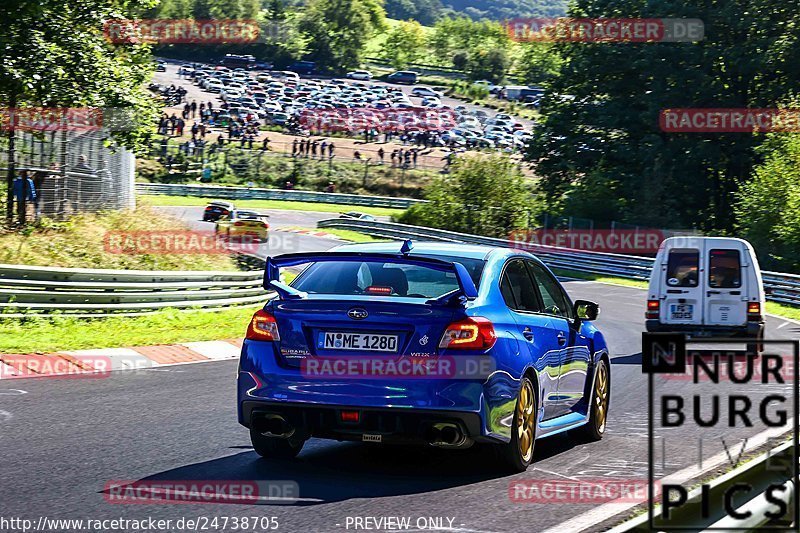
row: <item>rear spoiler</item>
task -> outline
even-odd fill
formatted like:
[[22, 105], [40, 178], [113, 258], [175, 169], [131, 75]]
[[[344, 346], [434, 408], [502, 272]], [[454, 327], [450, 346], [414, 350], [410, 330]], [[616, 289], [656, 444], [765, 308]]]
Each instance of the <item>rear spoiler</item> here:
[[286, 254], [266, 258], [264, 289], [277, 291], [281, 299], [302, 299], [307, 297], [307, 293], [298, 290], [280, 281], [280, 269], [309, 263], [330, 262], [380, 262], [396, 264], [420, 266], [443, 272], [450, 272], [455, 274], [460, 288], [438, 297], [431, 299], [427, 303], [438, 305], [446, 304], [456, 297], [463, 297], [469, 300], [477, 298], [478, 291], [467, 269], [460, 262], [417, 256], [412, 257], [404, 254], [357, 252], [323, 252], [319, 253], [304, 253]]

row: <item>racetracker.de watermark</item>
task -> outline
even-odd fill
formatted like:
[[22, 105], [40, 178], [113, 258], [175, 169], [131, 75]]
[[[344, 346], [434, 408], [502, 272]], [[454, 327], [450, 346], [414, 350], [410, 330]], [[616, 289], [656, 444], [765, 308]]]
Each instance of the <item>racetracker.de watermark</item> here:
[[751, 133], [755, 132], [770, 133], [795, 133], [800, 132], [800, 109], [793, 109], [761, 108], [757, 109], [737, 108], [677, 108], [662, 110], [659, 117], [661, 131], [677, 133]]
[[344, 109], [303, 109], [300, 113], [298, 119], [300, 125], [310, 130], [323, 132], [376, 130], [380, 132], [403, 132], [411, 130], [422, 131], [440, 131], [454, 128], [457, 124], [457, 113], [453, 110], [422, 107], [397, 108], [360, 107]]
[[307, 378], [338, 378], [399, 379], [485, 379], [495, 371], [496, 367], [494, 358], [487, 356], [466, 356], [407, 357], [392, 359], [385, 356], [348, 356], [307, 357], [301, 361], [301, 374]]
[[117, 231], [108, 232], [103, 236], [104, 249], [107, 253], [135, 255], [145, 254], [168, 255], [229, 254], [234, 252], [255, 253], [261, 244], [261, 236], [248, 234], [226, 237], [211, 231], [169, 230], [160, 231], [135, 231], [131, 232]]
[[623, 230], [542, 229], [538, 230], [516, 230], [511, 232], [509, 236], [509, 243], [513, 248], [529, 250], [535, 253], [537, 249], [552, 247], [584, 251], [631, 254], [640, 254], [657, 253], [660, 244], [667, 236], [664, 231], [643, 229], [635, 230]]
[[205, 20], [183, 19], [113, 19], [105, 22], [103, 30], [105, 38], [115, 44], [151, 43], [156, 44], [245, 44], [258, 42], [261, 32], [257, 21], [250, 19], [211, 19]]
[[704, 22], [698, 19], [644, 18], [634, 19], [612, 18], [579, 18], [559, 17], [557, 18], [518, 18], [507, 21], [505, 25], [511, 39], [520, 42], [572, 42], [601, 43], [624, 42], [635, 43], [658, 42], [696, 42], [704, 40]]
[[63, 379], [68, 378], [108, 378], [112, 369], [112, 361], [110, 357], [101, 355], [86, 355], [74, 356], [63, 354], [22, 354], [18, 355], [4, 354], [0, 360], [0, 379], [47, 378]]
[[104, 109], [85, 107], [26, 107], [24, 108], [0, 108], [0, 131], [8, 131], [12, 130], [32, 132], [43, 131], [75, 131], [79, 132], [96, 131], [102, 128], [104, 123]]
[[261, 504], [291, 504], [296, 502], [300, 495], [299, 486], [296, 482], [287, 480], [200, 480], [112, 480], [106, 483], [103, 491], [105, 501], [112, 504], [164, 504], [209, 503]]
[[[608, 478], [572, 479], [554, 478], [546, 479], [513, 480], [509, 483], [508, 494], [509, 499], [515, 503], [548, 504], [601, 504], [613, 501], [619, 503], [640, 503], [648, 500], [648, 479]], [[656, 483], [655, 489], [657, 497], [659, 487]]]

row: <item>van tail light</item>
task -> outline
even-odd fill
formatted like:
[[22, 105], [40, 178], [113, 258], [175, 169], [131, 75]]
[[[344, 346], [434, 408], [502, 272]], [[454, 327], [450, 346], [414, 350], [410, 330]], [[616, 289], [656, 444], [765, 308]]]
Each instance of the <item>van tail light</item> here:
[[492, 323], [488, 319], [481, 317], [471, 317], [450, 324], [446, 329], [439, 344], [439, 348], [450, 349], [462, 349], [485, 350], [490, 348], [495, 344], [497, 337]]
[[279, 341], [280, 339], [277, 322], [274, 315], [260, 308], [253, 316], [247, 330], [246, 339], [250, 340], [267, 341]]
[[660, 300], [648, 300], [647, 304], [646, 319], [658, 319], [660, 311]]
[[747, 313], [748, 321], [760, 321], [763, 319], [761, 311], [761, 306], [760, 302], [749, 302], [747, 305]]

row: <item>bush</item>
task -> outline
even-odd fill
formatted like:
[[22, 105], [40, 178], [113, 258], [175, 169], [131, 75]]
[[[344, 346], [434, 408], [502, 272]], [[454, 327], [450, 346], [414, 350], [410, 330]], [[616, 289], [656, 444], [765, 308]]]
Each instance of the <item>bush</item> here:
[[453, 164], [451, 173], [435, 178], [425, 191], [429, 203], [414, 205], [398, 218], [398, 222], [495, 237], [506, 238], [513, 230], [527, 227], [529, 221], [539, 213], [519, 167], [506, 156], [496, 155], [489, 157], [461, 157]]
[[800, 273], [800, 226], [797, 221], [800, 220], [800, 140], [795, 136], [776, 136], [771, 137], [760, 150], [766, 155], [765, 161], [755, 169], [753, 179], [740, 190], [735, 208], [738, 233], [753, 244], [759, 255], [763, 267], [770, 269], [783, 269]]

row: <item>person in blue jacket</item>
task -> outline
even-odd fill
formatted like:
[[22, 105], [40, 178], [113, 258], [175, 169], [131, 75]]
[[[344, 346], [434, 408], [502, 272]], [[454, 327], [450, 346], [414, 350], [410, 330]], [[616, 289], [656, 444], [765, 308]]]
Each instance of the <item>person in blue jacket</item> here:
[[19, 176], [15, 178], [12, 185], [13, 187], [12, 191], [17, 203], [18, 216], [20, 225], [25, 224], [26, 220], [26, 207], [28, 202], [34, 202], [36, 199], [36, 190], [32, 179], [28, 175], [27, 171], [21, 171]]

